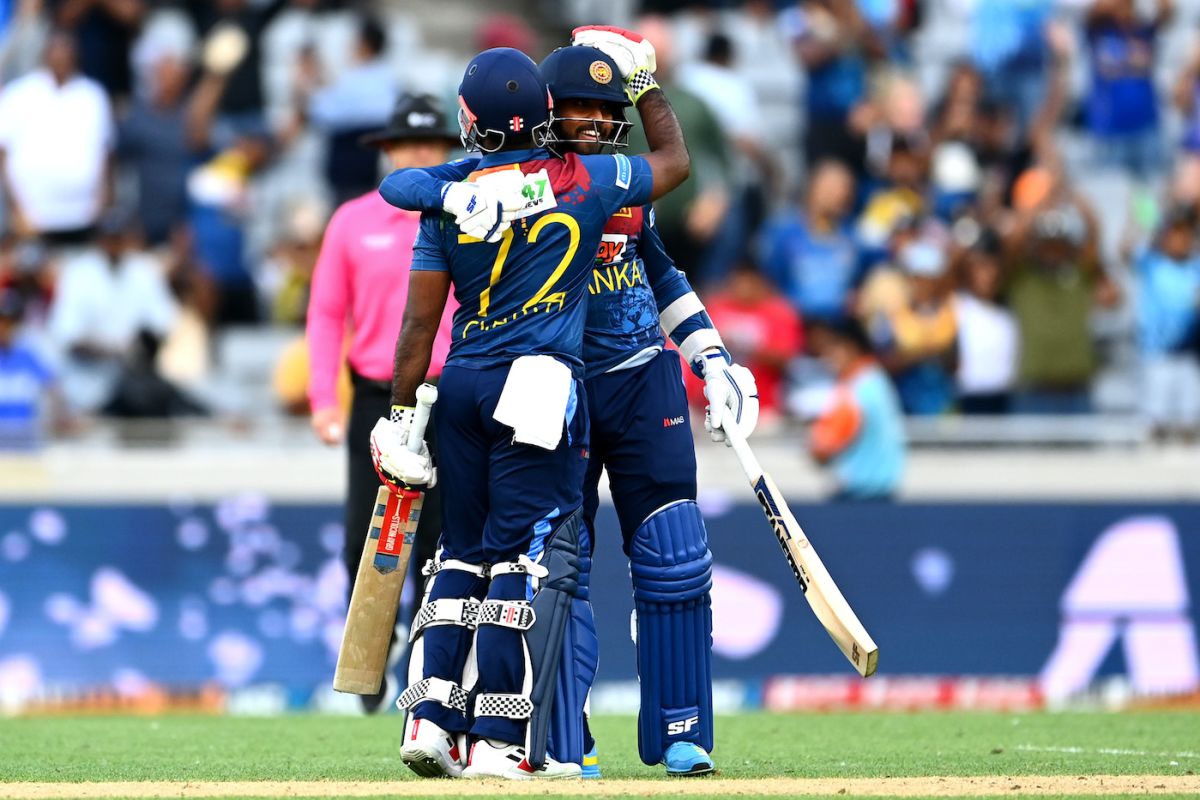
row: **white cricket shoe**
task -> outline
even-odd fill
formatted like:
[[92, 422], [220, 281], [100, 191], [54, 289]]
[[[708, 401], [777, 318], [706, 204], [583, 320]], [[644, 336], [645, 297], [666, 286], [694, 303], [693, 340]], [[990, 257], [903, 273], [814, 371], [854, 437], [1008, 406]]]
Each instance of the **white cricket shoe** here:
[[561, 763], [547, 757], [545, 765], [539, 769], [534, 769], [527, 761], [525, 748], [517, 745], [481, 739], [472, 744], [466, 768], [462, 770], [461, 776], [468, 779], [497, 777], [515, 780], [581, 778], [581, 766], [574, 763]]
[[460, 750], [454, 737], [434, 723], [424, 719], [414, 719], [405, 728], [405, 737], [400, 750], [401, 759], [413, 772], [424, 777], [445, 777], [458, 778], [464, 773]]

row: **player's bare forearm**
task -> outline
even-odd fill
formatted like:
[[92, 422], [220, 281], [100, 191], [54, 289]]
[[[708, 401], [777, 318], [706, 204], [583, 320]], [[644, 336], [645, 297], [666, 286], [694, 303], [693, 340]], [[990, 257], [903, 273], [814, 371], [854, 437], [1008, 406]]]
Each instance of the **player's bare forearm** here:
[[414, 406], [416, 402], [416, 389], [424, 380], [428, 372], [434, 343], [450, 286], [449, 272], [414, 271], [410, 275], [408, 296], [401, 331], [396, 344], [394, 363], [391, 401], [393, 405]]
[[690, 158], [679, 121], [664, 93], [658, 88], [647, 90], [638, 100], [637, 106], [650, 151], [645, 157], [650, 164], [653, 176], [652, 200], [660, 198], [681, 184], [690, 175]]

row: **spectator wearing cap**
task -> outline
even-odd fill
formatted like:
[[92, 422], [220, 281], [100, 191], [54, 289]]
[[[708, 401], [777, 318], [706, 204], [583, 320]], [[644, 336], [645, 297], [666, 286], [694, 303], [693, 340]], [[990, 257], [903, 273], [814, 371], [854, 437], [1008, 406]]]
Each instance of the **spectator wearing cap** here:
[[959, 410], [965, 414], [995, 415], [1009, 413], [1016, 380], [1020, 343], [1018, 326], [1012, 312], [1000, 302], [1003, 280], [1000, 240], [993, 233], [985, 230], [963, 254], [960, 263], [960, 287], [955, 297], [955, 310], [957, 321], [958, 362], [956, 376]]
[[68, 404], [76, 411], [98, 412], [113, 398], [126, 365], [139, 354], [144, 335], [160, 341], [171, 332], [178, 310], [160, 262], [135, 247], [132, 220], [118, 210], [108, 212], [99, 224], [97, 245], [66, 260], [60, 274], [48, 324], [49, 335], [62, 356], [62, 385]]
[[109, 100], [101, 86], [78, 72], [76, 41], [70, 33], [60, 30], [52, 32], [44, 50], [43, 67], [9, 83], [0, 94], [0, 182], [3, 186], [9, 228], [19, 235], [36, 235], [54, 245], [79, 245], [89, 241], [95, 224], [111, 194], [111, 154], [115, 143], [114, 126]]
[[1154, 426], [1154, 434], [1160, 439], [1177, 433], [1193, 440], [1200, 431], [1200, 278], [1200, 256], [1196, 249], [1196, 217], [1191, 208], [1172, 209], [1163, 221], [1154, 242], [1136, 255], [1133, 263], [1135, 276], [1137, 340], [1141, 352], [1144, 384], [1142, 396], [1144, 413]]
[[762, 242], [762, 261], [765, 271], [806, 321], [840, 319], [847, 314], [849, 297], [859, 280], [860, 251], [849, 225], [849, 215], [853, 202], [855, 181], [849, 169], [837, 161], [830, 160], [820, 163], [811, 176], [805, 209], [786, 211], [766, 228]]
[[947, 272], [946, 255], [941, 243], [925, 237], [905, 245], [899, 250], [898, 259], [903, 281], [893, 301], [877, 311], [869, 320], [869, 334], [884, 366], [892, 373], [905, 412], [914, 415], [934, 415], [948, 412], [953, 407], [953, 378], [956, 356], [957, 320]]
[[23, 300], [14, 289], [0, 289], [0, 450], [29, 449], [36, 446], [39, 436], [38, 426], [41, 403], [53, 384], [54, 377], [50, 368], [33, 348], [18, 339], [23, 315]]
[[1096, 306], [1116, 304], [1116, 290], [1103, 272], [1098, 258], [1097, 223], [1091, 208], [1063, 184], [1060, 177], [1051, 177], [1037, 205], [1019, 214], [1005, 238], [1007, 293], [1019, 327], [1021, 345], [1018, 376], [1018, 391], [1014, 399], [1014, 412], [1033, 414], [1082, 414], [1091, 411], [1090, 384], [1098, 364], [1089, 321]]
[[[312, 365], [308, 389], [313, 429], [322, 442], [332, 445], [345, 441], [349, 457], [345, 558], [348, 577], [352, 585], [379, 483], [369, 456], [370, 430], [378, 419], [389, 414], [394, 352], [407, 299], [409, 270], [420, 218], [419, 213], [398, 210], [373, 191], [339, 206], [327, 227], [316, 264], [308, 310], [306, 337]], [[430, 96], [408, 94], [399, 100], [387, 126], [363, 138], [363, 144], [381, 150], [393, 169], [434, 166], [443, 162], [459, 137], [448, 132], [443, 111]], [[414, 563], [423, 563], [432, 554], [441, 523], [440, 496], [436, 488], [428, 494], [422, 512]], [[449, 349], [453, 304], [448, 304], [434, 346], [430, 377], [439, 375]], [[337, 378], [344, 358], [349, 364], [355, 393], [348, 417], [337, 401]], [[386, 681], [379, 695], [362, 699], [369, 712], [379, 708], [387, 691]], [[342, 344], [349, 333], [348, 349]]]
[[833, 322], [819, 321], [810, 328], [813, 349], [837, 379], [827, 407], [811, 427], [810, 453], [820, 463], [829, 467], [836, 487], [834, 498], [849, 501], [884, 500], [892, 498], [899, 488], [905, 465], [905, 442], [902, 410], [892, 382], [873, 356], [870, 342], [861, 324], [852, 318]]
[[1116, 164], [1142, 179], [1151, 177], [1161, 165], [1158, 100], [1154, 82], [1156, 46], [1159, 33], [1169, 21], [1173, 12], [1173, 0], [1158, 0], [1154, 17], [1148, 20], [1140, 19], [1134, 0], [1096, 0], [1087, 11], [1086, 30], [1091, 86], [1085, 103], [1087, 126], [1099, 146], [1099, 154], [1105, 164]]

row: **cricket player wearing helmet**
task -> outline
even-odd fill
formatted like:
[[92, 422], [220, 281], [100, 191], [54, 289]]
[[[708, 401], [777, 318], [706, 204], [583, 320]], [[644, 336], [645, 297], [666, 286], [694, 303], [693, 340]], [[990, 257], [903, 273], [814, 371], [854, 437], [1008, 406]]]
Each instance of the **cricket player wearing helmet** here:
[[[591, 548], [601, 471], [606, 468], [631, 570], [635, 600], [637, 661], [642, 699], [639, 721], [639, 754], [646, 764], [664, 763], [669, 775], [696, 775], [712, 772], [713, 722], [711, 692], [711, 560], [703, 521], [696, 503], [696, 463], [678, 354], [664, 348], [663, 330], [672, 337], [687, 364], [706, 381], [709, 405], [706, 423], [716, 441], [724, 440], [723, 428], [735, 426], [746, 437], [757, 421], [757, 391], [750, 371], [732, 363], [700, 300], [667, 254], [655, 229], [653, 207], [624, 207], [608, 221], [592, 272], [584, 350], [592, 441], [584, 488], [584, 523]], [[624, 147], [629, 127], [623, 114], [628, 101], [608, 77], [614, 64], [604, 52], [578, 45], [555, 50], [540, 65], [555, 102], [552, 149], [583, 154]], [[588, 605], [577, 602], [570, 636], [574, 655], [562, 667], [551, 750], [558, 759], [573, 760], [583, 749], [585, 774], [599, 775], [594, 743], [580, 717], [595, 669], [596, 639]], [[695, 670], [670, 670], [669, 663], [694, 664]], [[580, 584], [586, 589], [590, 550]], [[575, 41], [589, 41], [588, 31], [580, 31]]]
[[[522, 778], [579, 776], [580, 765], [546, 757], [546, 744], [564, 640], [579, 582], [582, 491], [589, 430], [582, 355], [588, 279], [605, 224], [620, 208], [641, 205], [675, 188], [688, 175], [688, 159], [678, 122], [646, 71], [653, 52], [627, 39], [636, 56], [620, 77], [635, 79], [651, 149], [647, 156], [599, 155], [558, 157], [546, 149], [550, 125], [550, 98], [537, 65], [519, 51], [503, 48], [482, 52], [468, 66], [460, 88], [460, 126], [465, 144], [485, 154], [478, 160], [392, 173], [380, 189], [387, 201], [424, 211], [410, 279], [409, 301], [396, 351], [392, 420], [379, 420], [373, 439], [374, 462], [384, 480], [398, 486], [429, 485], [439, 476], [445, 492], [444, 525], [438, 556], [424, 570], [429, 578], [416, 625], [409, 686], [398, 702], [410, 711], [400, 756], [419, 775]], [[411, 453], [406, 446], [416, 388], [424, 375], [437, 322], [452, 282], [459, 306], [434, 421], [440, 452], [436, 473], [426, 451]]]

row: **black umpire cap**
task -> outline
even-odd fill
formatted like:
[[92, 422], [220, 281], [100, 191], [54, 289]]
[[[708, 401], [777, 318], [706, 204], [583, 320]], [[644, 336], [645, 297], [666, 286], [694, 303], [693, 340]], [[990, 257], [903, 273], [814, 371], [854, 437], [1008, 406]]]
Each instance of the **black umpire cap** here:
[[448, 143], [459, 144], [458, 132], [451, 133], [446, 126], [446, 118], [438, 102], [431, 95], [406, 93], [398, 100], [390, 119], [385, 127], [362, 137], [359, 141], [364, 146], [380, 147], [389, 143], [410, 140], [443, 140]]

